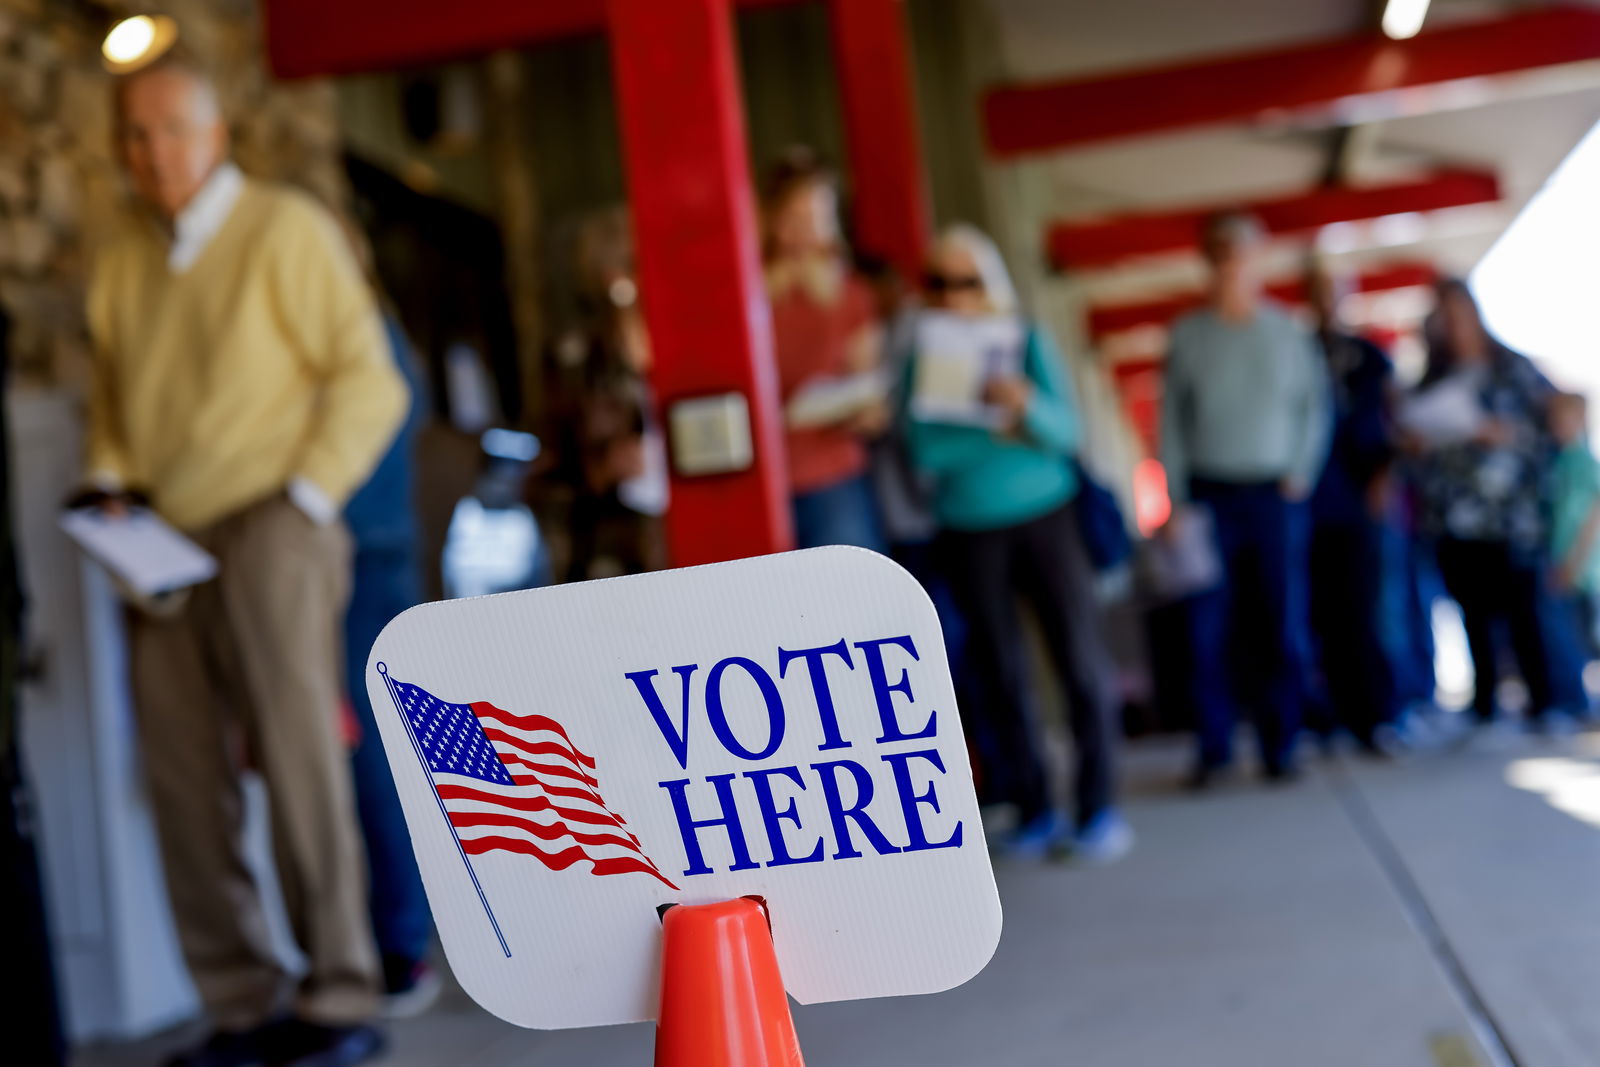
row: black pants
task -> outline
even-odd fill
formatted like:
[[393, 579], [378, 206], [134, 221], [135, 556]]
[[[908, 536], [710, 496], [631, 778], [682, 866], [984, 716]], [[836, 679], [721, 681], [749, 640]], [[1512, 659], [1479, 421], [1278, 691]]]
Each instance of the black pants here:
[[1395, 688], [1392, 666], [1382, 640], [1378, 607], [1385, 601], [1383, 586], [1386, 577], [1381, 554], [1383, 530], [1374, 523], [1322, 524], [1313, 533], [1311, 548], [1311, 616], [1321, 680], [1321, 695], [1326, 698], [1333, 722], [1318, 725], [1346, 727], [1361, 743], [1371, 744], [1377, 726], [1393, 721], [1396, 709]]
[[66, 1063], [66, 1050], [56, 992], [54, 969], [48, 935], [35, 837], [36, 825], [27, 790], [22, 781], [18, 753], [0, 754], [0, 914], [4, 919], [9, 994], [5, 1014], [10, 1021], [5, 1030], [6, 1061], [47, 1067]]
[[1470, 541], [1445, 538], [1437, 546], [1437, 563], [1447, 591], [1460, 607], [1475, 672], [1474, 711], [1481, 722], [1495, 718], [1499, 669], [1496, 627], [1506, 626], [1518, 665], [1528, 689], [1530, 715], [1542, 715], [1552, 704], [1541, 612], [1541, 573], [1535, 564], [1519, 562], [1506, 542]]
[[1017, 603], [1019, 593], [1036, 613], [1049, 653], [1065, 692], [1076, 751], [1075, 801], [1078, 824], [1084, 826], [1112, 802], [1113, 782], [1110, 730], [1114, 707], [1110, 661], [1101, 639], [1099, 614], [1092, 588], [1093, 573], [1069, 504], [1039, 519], [1006, 528], [976, 532], [952, 531], [944, 535], [943, 549], [954, 597], [969, 626], [968, 652], [981, 697], [971, 716], [990, 796], [1016, 804], [1024, 821], [1049, 810], [1050, 797], [1032, 705], [1026, 650]]

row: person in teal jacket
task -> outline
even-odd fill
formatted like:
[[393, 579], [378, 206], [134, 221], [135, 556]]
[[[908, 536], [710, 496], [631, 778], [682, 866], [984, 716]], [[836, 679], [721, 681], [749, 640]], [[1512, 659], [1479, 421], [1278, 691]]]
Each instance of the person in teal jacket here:
[[[1111, 862], [1132, 845], [1132, 832], [1115, 809], [1111, 729], [1115, 708], [1111, 662], [1102, 640], [1091, 565], [1073, 511], [1080, 484], [1076, 456], [1082, 435], [1068, 369], [1049, 335], [1036, 325], [1024, 325], [1020, 374], [996, 362], [985, 375], [981, 426], [923, 402], [918, 366], [925, 355], [915, 350], [910, 360], [908, 441], [914, 464], [929, 478], [949, 581], [970, 629], [969, 654], [983, 693], [971, 716], [988, 795], [1016, 806], [1020, 824], [1008, 843], [1009, 851], [1029, 856], [1065, 847], [1081, 862]], [[940, 236], [925, 281], [930, 305], [937, 310], [980, 319], [1002, 319], [1018, 315], [1014, 290], [998, 250], [987, 236], [968, 226], [954, 226]], [[1020, 596], [1034, 610], [1067, 699], [1076, 752], [1075, 819], [1070, 823], [1054, 809], [1032, 707], [1032, 693], [1017, 601]]]

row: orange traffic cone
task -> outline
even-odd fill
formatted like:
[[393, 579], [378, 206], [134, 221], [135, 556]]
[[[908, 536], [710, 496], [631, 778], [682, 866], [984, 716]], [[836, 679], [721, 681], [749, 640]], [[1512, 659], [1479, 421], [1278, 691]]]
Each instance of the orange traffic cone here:
[[661, 1007], [656, 1044], [655, 1067], [804, 1067], [764, 908], [756, 898], [741, 898], [712, 904], [671, 906], [663, 912], [664, 946]]

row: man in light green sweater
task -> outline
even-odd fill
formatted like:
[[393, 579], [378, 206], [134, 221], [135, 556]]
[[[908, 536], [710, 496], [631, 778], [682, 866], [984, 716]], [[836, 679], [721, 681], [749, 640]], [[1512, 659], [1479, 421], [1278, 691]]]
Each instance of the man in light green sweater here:
[[[362, 852], [339, 719], [343, 688], [340, 637], [350, 577], [350, 546], [338, 512], [384, 451], [406, 408], [405, 386], [391, 363], [376, 305], [333, 218], [302, 194], [244, 177], [227, 159], [226, 130], [210, 83], [194, 66], [169, 58], [121, 79], [116, 88], [117, 141], [141, 208], [96, 260], [88, 307], [96, 358], [88, 431], [88, 476], [113, 512], [136, 492], [218, 558], [219, 574], [170, 613], [130, 616], [131, 667], [141, 743], [179, 936], [192, 977], [216, 1030], [203, 1044], [171, 1061], [180, 1067], [359, 1063], [381, 1052], [381, 1035], [367, 1023], [377, 1009], [378, 969], [367, 914]], [[241, 753], [267, 783], [279, 884], [308, 970], [293, 982], [280, 965], [242, 845]], [[292, 1015], [276, 1016], [289, 992]]]
[[[1224, 574], [1219, 588], [1196, 598], [1191, 607], [1199, 750], [1193, 785], [1202, 787], [1231, 762], [1236, 697], [1254, 712], [1264, 772], [1271, 781], [1294, 777], [1293, 749], [1300, 722], [1308, 652], [1306, 498], [1320, 474], [1328, 445], [1332, 414], [1326, 367], [1309, 332], [1261, 296], [1259, 223], [1247, 215], [1220, 215], [1208, 221], [1203, 246], [1214, 273], [1210, 305], [1181, 319], [1172, 329], [1165, 373], [1160, 452], [1179, 523], [1189, 500], [1211, 512]], [[1228, 678], [1229, 664], [1241, 665], [1238, 678]]]

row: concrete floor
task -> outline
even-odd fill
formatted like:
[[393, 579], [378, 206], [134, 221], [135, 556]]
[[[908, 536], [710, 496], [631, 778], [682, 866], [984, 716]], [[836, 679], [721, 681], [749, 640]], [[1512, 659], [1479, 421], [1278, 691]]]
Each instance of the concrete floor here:
[[[997, 871], [1006, 910], [1005, 936], [990, 967], [965, 987], [938, 996], [803, 1007], [795, 1012], [808, 1064], [823, 1065], [1178, 1067], [1596, 1067], [1600, 1060], [1600, 736], [1561, 742], [1526, 741], [1497, 756], [1443, 750], [1399, 764], [1319, 762], [1301, 784], [1273, 790], [1245, 781], [1200, 798], [1176, 791], [1187, 752], [1172, 743], [1136, 746], [1127, 759], [1128, 812], [1142, 840], [1132, 858], [1104, 871], [1003, 863]], [[644, 1065], [652, 1060], [650, 1026], [547, 1033], [522, 1031], [492, 1019], [454, 990], [432, 1013], [393, 1027], [389, 1067], [526, 1067], [537, 1064]], [[79, 1067], [129, 1067], [156, 1062], [176, 1035], [137, 1048], [86, 1050]]]

